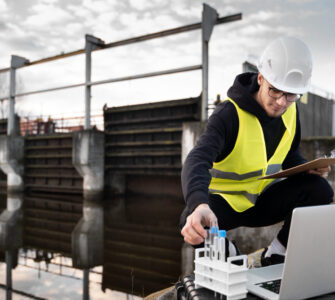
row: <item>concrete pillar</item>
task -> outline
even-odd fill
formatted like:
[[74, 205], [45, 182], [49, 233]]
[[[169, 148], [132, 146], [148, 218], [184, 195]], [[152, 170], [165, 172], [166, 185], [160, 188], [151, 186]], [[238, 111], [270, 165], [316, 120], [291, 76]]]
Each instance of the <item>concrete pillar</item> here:
[[16, 250], [22, 246], [22, 219], [23, 215], [22, 211], [24, 186], [23, 177], [24, 138], [17, 136], [0, 136], [0, 167], [5, 174], [7, 174], [7, 208], [0, 216], [0, 250]]
[[[201, 134], [204, 132], [207, 122], [183, 122], [182, 141], [182, 163], [183, 165], [188, 154], [193, 148], [196, 144]], [[190, 244], [184, 243], [181, 250], [181, 272], [182, 276], [184, 276], [192, 274], [194, 270], [194, 261], [195, 253], [194, 249]]]
[[73, 151], [72, 156], [73, 164], [83, 178], [83, 190], [84, 194], [83, 211], [83, 216], [72, 233], [72, 249], [73, 265], [75, 268], [88, 269], [103, 263], [103, 208], [102, 204], [104, 189], [104, 133], [94, 130], [86, 130], [73, 133]]
[[205, 130], [207, 122], [206, 121], [204, 122], [187, 122], [183, 123], [182, 138], [182, 163], [183, 165], [188, 154], [193, 148], [196, 144], [200, 136]]

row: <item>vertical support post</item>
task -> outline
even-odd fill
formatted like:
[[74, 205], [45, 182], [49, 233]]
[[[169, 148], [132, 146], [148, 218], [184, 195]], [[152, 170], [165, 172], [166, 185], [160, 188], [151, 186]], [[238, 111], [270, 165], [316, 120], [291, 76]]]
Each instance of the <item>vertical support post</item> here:
[[101, 47], [104, 45], [104, 41], [95, 37], [91, 35], [86, 34], [85, 37], [85, 92], [85, 120], [84, 129], [90, 129], [91, 125], [90, 119], [91, 115], [91, 61], [92, 63], [91, 56], [91, 52], [96, 49]]
[[[16, 81], [15, 83], [16, 75], [16, 69], [13, 67], [11, 62], [10, 73], [10, 78], [9, 97], [9, 107], [7, 125], [7, 135], [12, 135], [14, 132], [14, 128], [15, 120], [14, 122], [15, 116], [14, 106], [15, 100], [15, 89]], [[13, 57], [12, 60], [13, 62]]]
[[13, 263], [12, 253], [11, 251], [7, 251], [5, 252], [6, 268], [6, 300], [11, 300], [12, 298], [12, 261]]
[[91, 84], [90, 86], [91, 78], [91, 48], [92, 45], [88, 40], [86, 35], [85, 55], [86, 63], [85, 65], [86, 69], [85, 80], [85, 120], [84, 129], [89, 129], [90, 127], [91, 103]]
[[11, 56], [10, 77], [9, 99], [9, 101], [8, 122], [7, 123], [7, 135], [14, 135], [15, 131], [15, 103], [16, 81], [16, 69], [23, 66], [29, 62], [28, 60], [22, 57], [14, 55]]
[[84, 269], [83, 272], [83, 300], [89, 300], [89, 269]]
[[208, 112], [208, 71], [209, 61], [208, 57], [209, 41], [215, 24], [218, 17], [217, 11], [213, 8], [206, 4], [203, 4], [202, 21], [202, 102], [201, 117], [201, 121], [206, 121]]

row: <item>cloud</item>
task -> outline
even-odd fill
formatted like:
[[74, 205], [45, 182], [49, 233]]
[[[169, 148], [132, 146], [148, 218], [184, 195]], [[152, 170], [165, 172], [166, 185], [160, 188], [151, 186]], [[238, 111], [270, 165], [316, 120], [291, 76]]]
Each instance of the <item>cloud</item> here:
[[5, 0], [0, 0], [0, 13], [2, 14], [7, 12], [8, 8], [7, 3], [6, 4]]
[[130, 7], [137, 10], [146, 10], [151, 9], [153, 5], [153, 1], [147, 0], [129, 0]]
[[255, 13], [248, 15], [247, 15], [245, 19], [250, 22], [258, 22], [273, 21], [282, 17], [282, 14], [277, 12], [271, 11], [266, 11], [262, 10]]
[[[172, 0], [168, 2], [157, 0], [135, 0], [115, 1], [93, 0], [13, 0], [6, 2], [0, 0], [0, 10], [5, 9], [0, 22], [0, 37], [3, 42], [0, 51], [0, 63], [5, 67], [9, 66], [10, 54], [16, 54], [24, 56], [31, 60], [83, 48], [85, 33], [90, 33], [108, 42], [115, 41], [185, 25], [201, 21], [202, 4], [203, 0]], [[214, 97], [218, 91], [222, 92], [223, 86], [231, 83], [236, 72], [240, 72], [242, 62], [251, 54], [257, 56], [268, 42], [278, 36], [289, 34], [304, 38], [311, 46], [318, 70], [315, 74], [319, 79], [326, 76], [328, 70], [325, 66], [326, 57], [330, 62], [335, 45], [331, 39], [334, 19], [330, 16], [333, 6], [330, 1], [289, 1], [284, 1], [285, 5], [263, 0], [207, 0], [206, 2], [217, 10], [220, 16], [241, 12], [243, 16], [241, 21], [215, 26], [210, 45], [210, 97]], [[97, 52], [93, 53], [93, 77], [97, 80], [166, 69], [201, 63], [201, 30], [195, 31]], [[190, 78], [190, 74], [178, 76], [179, 82], [163, 76], [151, 79], [108, 85], [93, 88], [94, 106], [110, 98], [125, 99], [123, 89], [127, 91], [128, 101], [140, 101], [146, 99], [178, 97], [178, 92], [183, 95], [199, 89]], [[41, 64], [28, 77], [39, 83], [43, 77], [43, 87], [58, 86], [59, 82], [54, 82], [53, 78], [60, 78], [61, 83], [74, 81], [79, 82], [84, 79], [84, 57], [79, 55], [77, 62], [73, 64], [65, 59], [56, 63], [65, 67], [46, 70]], [[40, 99], [48, 98], [54, 100], [67, 97], [71, 99], [78, 98], [80, 103], [83, 97], [80, 90], [79, 95], [69, 90], [52, 94], [42, 94]], [[171, 86], [165, 97], [159, 93], [161, 86], [165, 86], [168, 81]], [[32, 89], [35, 85], [24, 79], [25, 87]], [[53, 106], [45, 103], [43, 111]], [[200, 72], [194, 72], [196, 82]], [[159, 87], [157, 93], [152, 87]], [[177, 91], [171, 94], [172, 87]], [[179, 78], [189, 79], [184, 81]]]
[[32, 13], [23, 23], [24, 27], [31, 30], [38, 31], [53, 31], [52, 28], [56, 28], [53, 26], [61, 26], [66, 23], [72, 20], [73, 16], [68, 12], [60, 7], [54, 5], [52, 4], [40, 3], [35, 5], [31, 8]]

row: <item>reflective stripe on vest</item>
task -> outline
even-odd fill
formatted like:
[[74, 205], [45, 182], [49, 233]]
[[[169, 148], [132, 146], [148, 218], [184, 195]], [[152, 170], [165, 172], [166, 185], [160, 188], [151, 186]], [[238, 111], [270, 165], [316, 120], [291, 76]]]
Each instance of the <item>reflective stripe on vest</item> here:
[[278, 180], [271, 179], [259, 180], [260, 177], [278, 172], [282, 168], [282, 164], [287, 154], [290, 149], [295, 135], [296, 125], [296, 105], [294, 102], [281, 117], [286, 129], [275, 151], [271, 158], [267, 160], [266, 148], [263, 131], [257, 117], [243, 110], [231, 99], [226, 99], [233, 103], [237, 111], [239, 122], [239, 128], [237, 137], [234, 148], [228, 156], [221, 161], [213, 164], [213, 168], [210, 171], [212, 178], [209, 188], [210, 193], [220, 194], [236, 211], [241, 212], [253, 206], [260, 194]]
[[224, 179], [241, 180], [242, 180], [258, 176], [258, 177], [262, 175], [263, 171], [262, 169], [255, 171], [243, 174], [239, 174], [232, 172], [224, 172], [214, 168], [210, 170], [210, 175], [211, 173], [212, 177]]
[[[236, 195], [242, 195], [248, 199], [248, 200], [254, 204], [255, 204], [256, 200], [257, 200], [258, 194], [253, 194], [249, 193], [246, 191], [224, 191], [225, 194]], [[223, 193], [223, 191], [211, 189], [209, 189], [210, 193]]]

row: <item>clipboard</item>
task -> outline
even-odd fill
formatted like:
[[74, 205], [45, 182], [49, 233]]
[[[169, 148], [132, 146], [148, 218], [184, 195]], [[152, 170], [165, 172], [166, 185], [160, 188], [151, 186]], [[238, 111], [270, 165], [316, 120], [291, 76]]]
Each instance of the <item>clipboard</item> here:
[[281, 178], [285, 177], [310, 170], [319, 168], [323, 168], [335, 164], [335, 158], [320, 158], [313, 160], [297, 166], [284, 170], [278, 172], [273, 174], [258, 178], [260, 179], [264, 179]]

